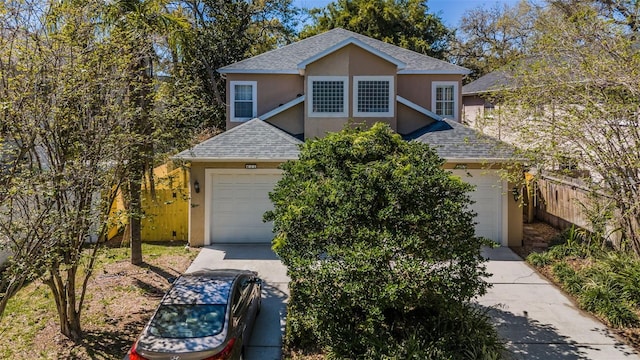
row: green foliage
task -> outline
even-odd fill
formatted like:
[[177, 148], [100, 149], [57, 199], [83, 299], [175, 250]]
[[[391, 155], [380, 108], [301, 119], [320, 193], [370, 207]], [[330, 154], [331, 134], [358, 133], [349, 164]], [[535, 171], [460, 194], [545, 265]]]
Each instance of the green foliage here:
[[[452, 45], [450, 55], [456, 63], [474, 71], [467, 77], [470, 81], [493, 71], [501, 70], [527, 55], [529, 43], [535, 35], [533, 29], [538, 13], [538, 8], [526, 0], [522, 0], [515, 4], [510, 6], [506, 4], [496, 4], [490, 8], [480, 5], [473, 9], [466, 11], [461, 20], [456, 33], [456, 38]], [[500, 86], [505, 84], [495, 84]]]
[[636, 15], [638, 2], [632, 1], [592, 1], [554, 0], [546, 7], [542, 8], [534, 23], [534, 34], [528, 47], [529, 57], [511, 67], [509, 85], [496, 95], [501, 99], [502, 114], [510, 121], [500, 128], [503, 133], [510, 132], [510, 140], [517, 143], [536, 156], [536, 166], [539, 172], [560, 171], [568, 165], [571, 169], [570, 173], [579, 176], [592, 197], [586, 199], [589, 203], [584, 214], [591, 230], [597, 237], [591, 240], [606, 240], [613, 228], [622, 239], [617, 248], [640, 254], [640, 199], [637, 195], [640, 174], [637, 170], [640, 162], [640, 128], [637, 113], [640, 102], [640, 54], [637, 50], [639, 31]]
[[[273, 248], [287, 267], [291, 280], [286, 341], [288, 345], [318, 344], [337, 357], [379, 358], [396, 354], [411, 334], [438, 334], [435, 338], [421, 337], [420, 341], [452, 354], [459, 350], [448, 348], [447, 337], [455, 338], [454, 319], [446, 320], [453, 310], [472, 298], [485, 292], [487, 285], [480, 277], [486, 274], [479, 248], [488, 242], [474, 236], [473, 214], [467, 207], [471, 188], [442, 169], [443, 160], [427, 145], [404, 141], [386, 125], [379, 123], [367, 130], [349, 128], [321, 139], [308, 141], [302, 145], [299, 160], [285, 163], [283, 176], [270, 196], [275, 209], [265, 214], [265, 220], [273, 220], [276, 233]], [[446, 329], [418, 331], [415, 325], [436, 317]]]
[[534, 266], [538, 267], [542, 267], [551, 264], [553, 261], [552, 257], [547, 253], [549, 252], [539, 253], [534, 253], [536, 252], [529, 254], [525, 260]]
[[439, 16], [429, 12], [426, 0], [336, 0], [323, 8], [317, 8], [310, 11], [313, 23], [304, 27], [300, 35], [303, 38], [318, 34], [331, 29], [339, 27], [412, 50], [417, 52], [438, 58], [444, 58], [445, 54], [449, 47], [452, 32], [446, 28]]
[[553, 273], [563, 285], [563, 288], [571, 294], [575, 295], [580, 293], [583, 289], [585, 281], [584, 278], [569, 265], [565, 262], [560, 261], [554, 264], [552, 268]]
[[527, 261], [537, 267], [551, 265], [552, 272], [564, 290], [576, 297], [580, 307], [605, 319], [614, 327], [635, 327], [640, 325], [640, 320], [636, 314], [640, 309], [640, 261], [632, 255], [608, 249], [603, 249], [600, 245], [600, 241], [584, 240], [585, 236], [593, 238], [594, 234], [582, 232], [573, 227], [564, 231], [553, 241], [557, 244], [544, 253], [528, 255]]
[[257, 1], [235, 0], [196, 0], [181, 3], [185, 6], [183, 10], [191, 25], [189, 31], [184, 34], [184, 46], [176, 57], [180, 58], [184, 65], [183, 69], [188, 77], [197, 81], [202, 90], [194, 94], [203, 103], [209, 104], [211, 108], [202, 121], [205, 127], [220, 129], [225, 129], [226, 92], [225, 81], [216, 69], [289, 43], [295, 38], [295, 18], [298, 12], [290, 0], [267, 0]]

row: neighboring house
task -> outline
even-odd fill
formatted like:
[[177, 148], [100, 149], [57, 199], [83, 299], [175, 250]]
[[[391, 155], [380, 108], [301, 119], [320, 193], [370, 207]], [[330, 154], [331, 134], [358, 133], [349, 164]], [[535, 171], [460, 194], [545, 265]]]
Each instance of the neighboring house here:
[[[561, 229], [568, 227], [572, 224], [589, 229], [590, 225], [583, 209], [593, 201], [589, 196], [588, 186], [582, 179], [591, 176], [590, 171], [579, 168], [576, 160], [567, 158], [557, 157], [552, 169], [545, 171], [533, 168], [532, 172], [537, 175], [527, 174], [530, 191], [533, 196], [532, 200], [525, 197], [524, 205], [527, 215], [527, 222], [533, 221], [534, 217]], [[462, 113], [464, 123], [485, 134], [513, 144], [523, 149], [536, 141], [545, 141], [544, 137], [527, 141], [516, 135], [517, 130], [510, 126], [513, 122], [509, 123], [503, 118], [506, 111], [513, 113], [513, 109], [508, 109], [504, 104], [500, 104], [500, 97], [499, 92], [508, 91], [517, 85], [514, 76], [507, 71], [499, 70], [487, 74], [462, 87]], [[554, 117], [559, 115], [541, 107], [539, 112], [548, 117]]]
[[227, 80], [227, 131], [176, 155], [174, 159], [190, 162], [191, 204], [189, 218], [189, 241], [192, 247], [220, 243], [269, 243], [273, 237], [271, 224], [262, 222], [262, 214], [272, 207], [268, 194], [281, 176], [280, 164], [298, 157], [300, 143], [306, 139], [321, 137], [328, 132], [340, 131], [350, 120], [368, 125], [383, 121], [409, 141], [421, 141], [436, 147], [440, 156], [446, 159], [445, 167], [478, 188], [471, 195], [476, 202], [472, 207], [478, 214], [476, 233], [494, 240], [503, 245], [520, 245], [522, 238], [522, 212], [512, 193], [512, 186], [500, 178], [498, 171], [512, 159], [512, 151], [502, 143], [479, 133], [459, 123], [462, 109], [461, 80], [468, 70], [458, 66], [342, 29], [336, 29], [218, 69]]
[[499, 126], [501, 122], [499, 108], [496, 97], [496, 91], [507, 89], [511, 86], [513, 80], [507, 71], [498, 70], [487, 74], [462, 87], [462, 122], [479, 130], [482, 131], [486, 128], [495, 128], [491, 135], [496, 137], [501, 140], [503, 135]]

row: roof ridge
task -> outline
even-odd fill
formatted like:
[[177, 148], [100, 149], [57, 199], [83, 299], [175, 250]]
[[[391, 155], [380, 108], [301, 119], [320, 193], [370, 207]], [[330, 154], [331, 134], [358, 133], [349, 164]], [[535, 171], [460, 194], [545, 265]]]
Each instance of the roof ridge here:
[[[351, 31], [341, 28], [333, 28], [333, 29], [302, 39], [297, 39], [297, 40], [283, 46], [275, 48], [257, 55], [248, 57], [236, 62], [225, 66], [218, 69], [221, 70], [233, 65], [238, 64], [250, 59], [254, 59], [269, 55], [270, 53], [291, 47], [301, 42], [306, 40], [315, 38], [326, 34], [335, 30], [342, 30], [346, 31], [351, 32]], [[358, 33], [353, 33], [356, 34]]]

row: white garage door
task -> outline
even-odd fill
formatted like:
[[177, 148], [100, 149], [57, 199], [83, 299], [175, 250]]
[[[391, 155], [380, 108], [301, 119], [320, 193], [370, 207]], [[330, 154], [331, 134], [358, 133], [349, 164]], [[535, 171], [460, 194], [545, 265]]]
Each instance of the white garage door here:
[[507, 245], [507, 240], [503, 233], [503, 206], [504, 196], [502, 188], [502, 181], [495, 171], [477, 170], [453, 170], [454, 175], [460, 176], [463, 181], [476, 186], [475, 191], [471, 193], [471, 199], [476, 202], [470, 207], [478, 214], [475, 219], [476, 225], [476, 235], [485, 237], [493, 240], [505, 246]]
[[254, 170], [245, 172], [233, 173], [211, 173], [211, 184], [209, 229], [210, 243], [268, 243], [273, 239], [272, 224], [262, 222], [264, 212], [273, 208], [267, 195], [282, 176], [278, 173], [265, 173]]

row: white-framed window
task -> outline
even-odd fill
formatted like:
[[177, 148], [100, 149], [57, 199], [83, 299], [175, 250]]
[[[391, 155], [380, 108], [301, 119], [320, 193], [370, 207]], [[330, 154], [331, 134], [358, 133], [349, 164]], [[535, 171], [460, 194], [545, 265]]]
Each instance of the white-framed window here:
[[230, 92], [231, 112], [230, 120], [233, 122], [241, 122], [253, 119], [253, 118], [257, 117], [257, 81], [230, 81]]
[[457, 120], [458, 118], [458, 82], [454, 81], [434, 81], [432, 84], [432, 111], [438, 115], [443, 116], [441, 117]]
[[354, 76], [354, 86], [353, 90], [354, 108], [354, 116], [363, 117], [392, 117], [394, 113], [394, 87], [393, 76]]
[[308, 113], [310, 117], [348, 117], [348, 77], [344, 76], [309, 76], [307, 87], [308, 85], [309, 102]]

